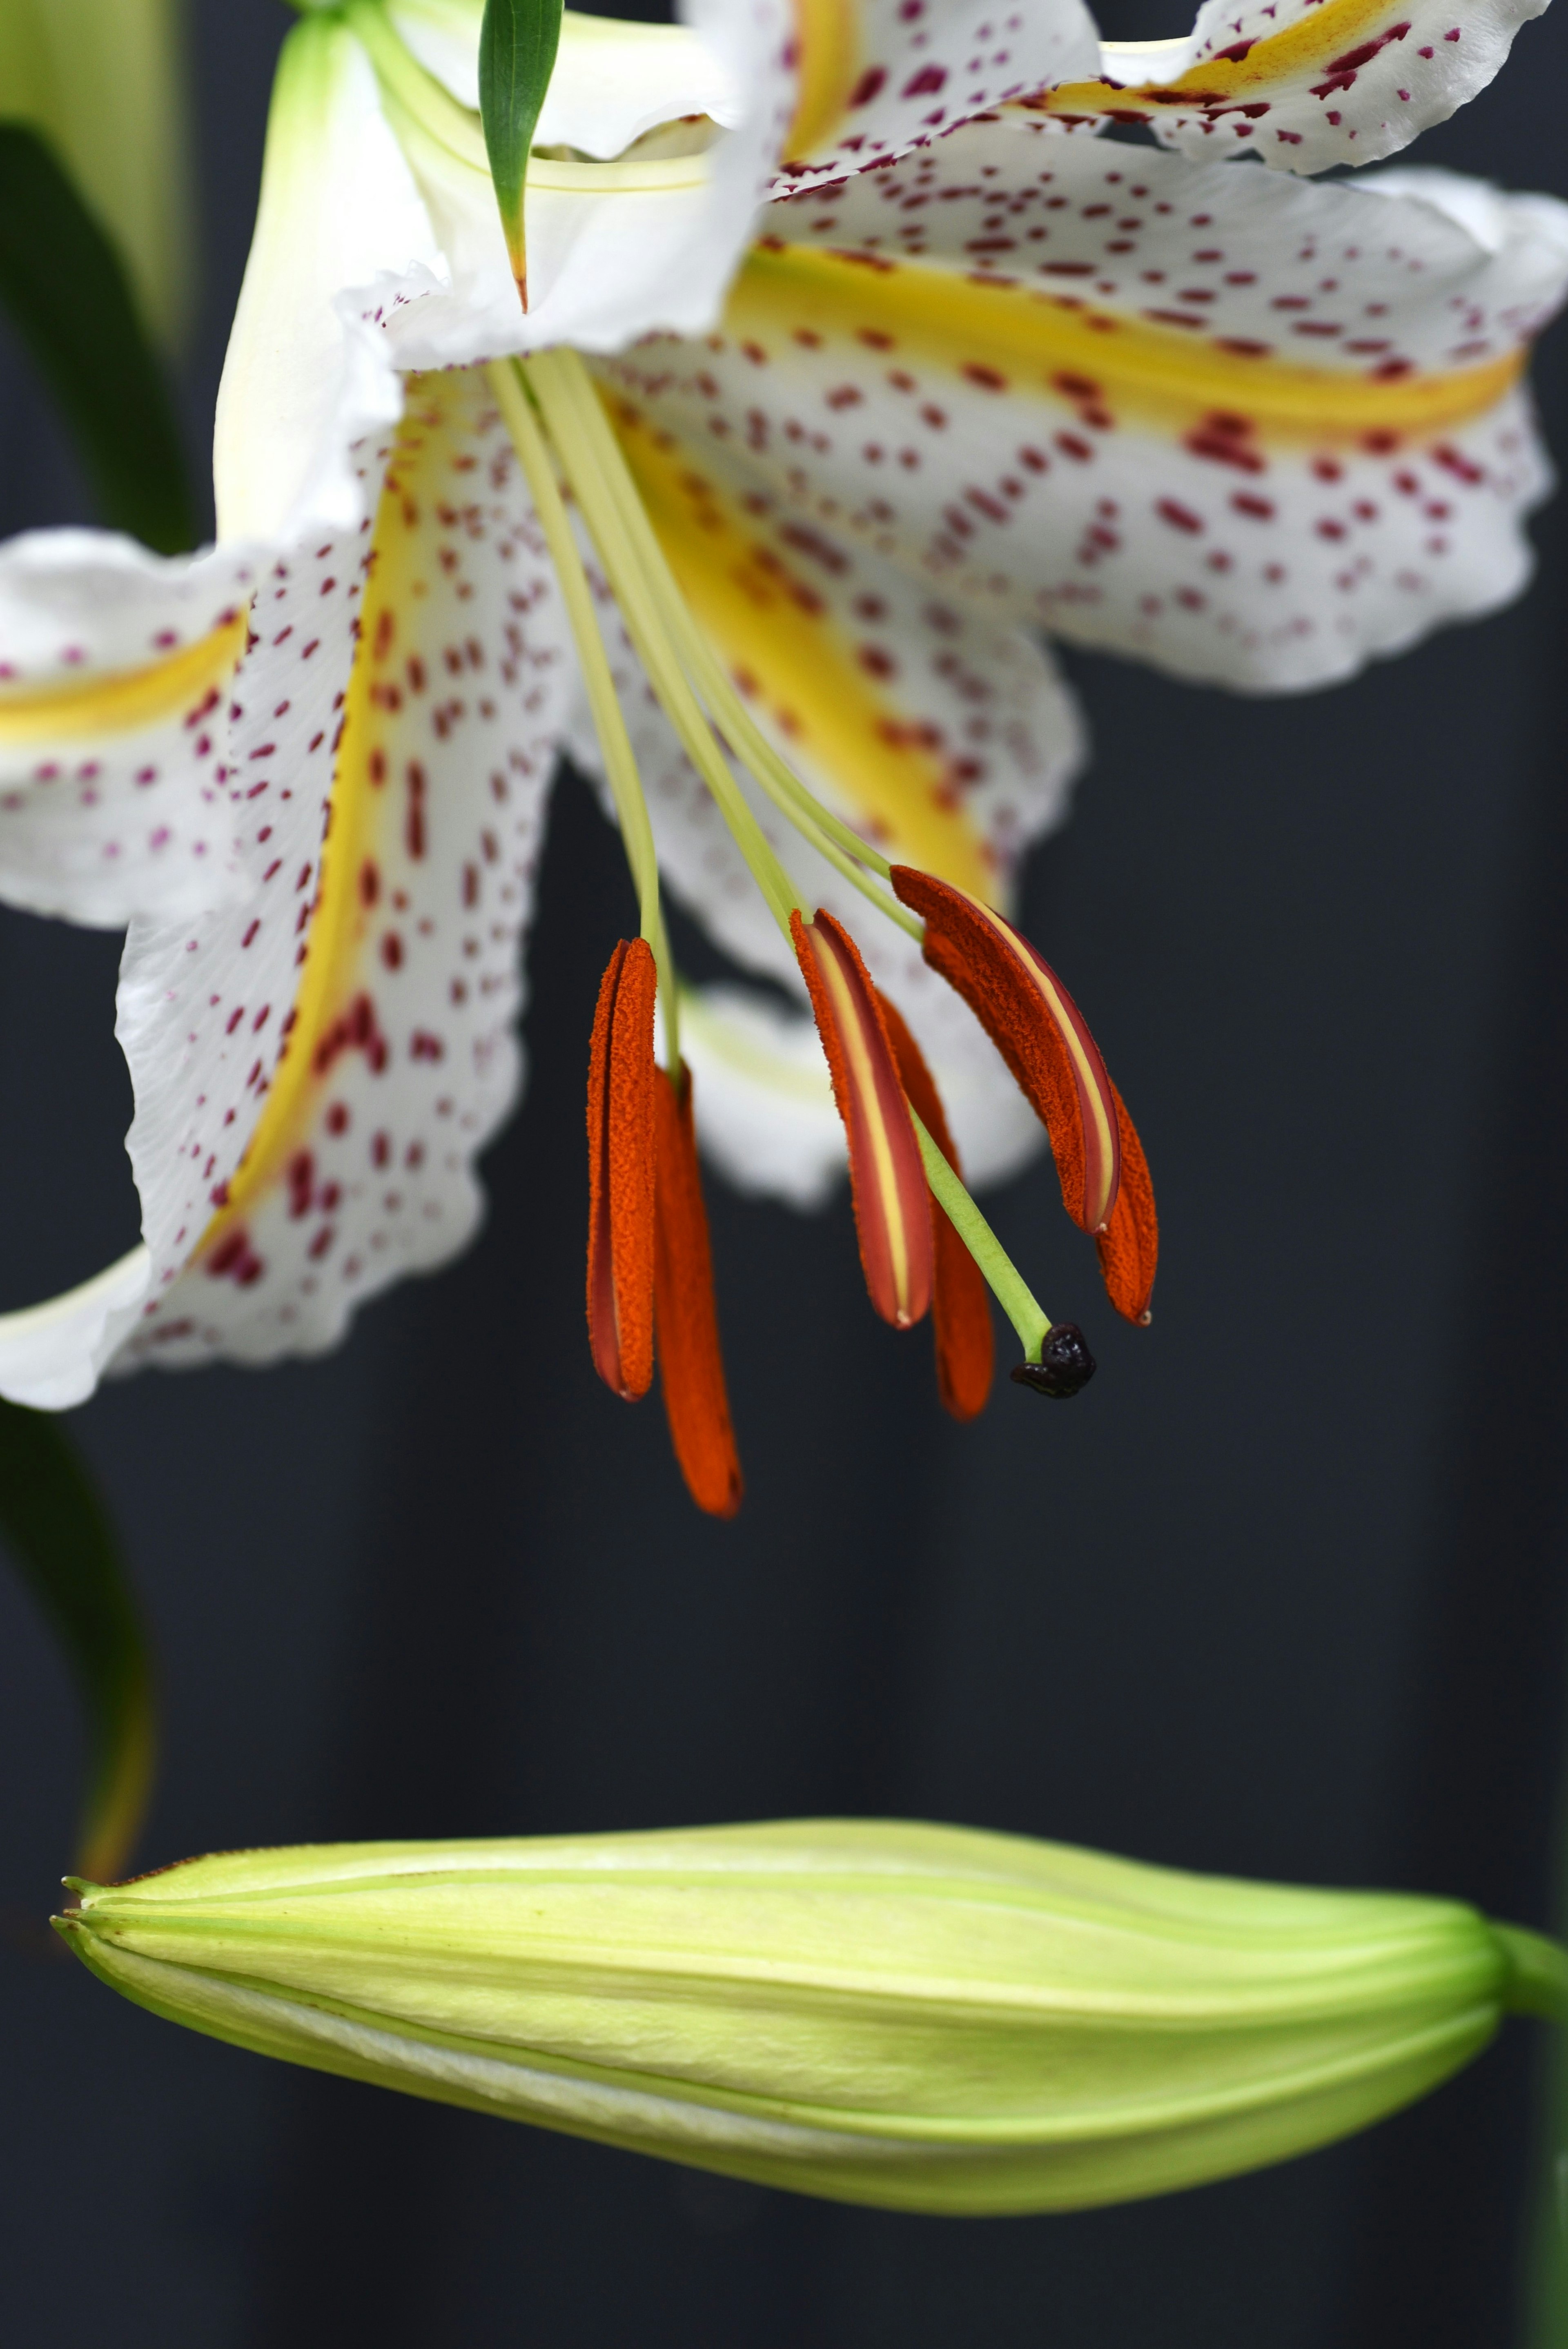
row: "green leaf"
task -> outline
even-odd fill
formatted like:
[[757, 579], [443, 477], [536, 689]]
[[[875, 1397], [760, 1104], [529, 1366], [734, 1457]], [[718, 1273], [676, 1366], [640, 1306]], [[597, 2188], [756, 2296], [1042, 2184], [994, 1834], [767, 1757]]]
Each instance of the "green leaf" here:
[[101, 1883], [121, 1875], [143, 1818], [153, 1778], [155, 1713], [150, 1665], [140, 1613], [125, 1576], [112, 1524], [76, 1447], [57, 1417], [0, 1401], [0, 1537], [66, 1654], [88, 1714], [91, 1751], [89, 1783], [79, 1831], [77, 1865], [81, 1874]]
[[121, 261], [45, 139], [24, 124], [0, 123], [0, 299], [63, 411], [105, 520], [161, 553], [191, 547], [197, 536], [181, 445], [167, 382], [139, 319]]
[[524, 218], [524, 197], [528, 160], [537, 123], [555, 63], [562, 15], [562, 0], [486, 0], [480, 43], [479, 69], [481, 122], [510, 259], [524, 311], [528, 307]]

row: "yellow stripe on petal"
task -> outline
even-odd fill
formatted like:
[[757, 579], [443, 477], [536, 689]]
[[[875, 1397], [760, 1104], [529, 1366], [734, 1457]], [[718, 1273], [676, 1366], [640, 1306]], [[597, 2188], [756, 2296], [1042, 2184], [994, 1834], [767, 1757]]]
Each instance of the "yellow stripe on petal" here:
[[386, 814], [387, 786], [376, 769], [382, 757], [374, 711], [389, 691], [382, 673], [393, 667], [398, 619], [425, 591], [418, 573], [429, 552], [421, 533], [421, 509], [399, 467], [440, 427], [428, 404], [439, 396], [439, 380], [415, 378], [377, 512], [372, 542], [373, 558], [361, 612], [359, 638], [346, 693], [316, 897], [289, 1039], [248, 1150], [229, 1186], [228, 1199], [204, 1231], [195, 1255], [204, 1257], [285, 1174], [289, 1162], [308, 1136], [330, 1063], [344, 1044], [368, 1051], [384, 1050], [370, 1019], [366, 1034], [354, 1033], [360, 951], [368, 926], [358, 879], [377, 850]]
[[846, 112], [860, 73], [861, 51], [858, 12], [852, 0], [795, 0], [799, 74], [797, 109], [783, 146], [786, 159], [805, 159], [824, 143]]
[[908, 860], [982, 897], [989, 897], [996, 885], [990, 849], [965, 812], [946, 760], [927, 745], [924, 729], [872, 686], [822, 595], [675, 443], [654, 432], [634, 409], [614, 400], [609, 410], [653, 526], [688, 605], [744, 689], [758, 696], [784, 736], [827, 777], [847, 810]]
[[1402, 12], [1388, 0], [1321, 0], [1321, 5], [1280, 31], [1238, 46], [1241, 56], [1219, 55], [1193, 65], [1169, 83], [1124, 84], [1100, 79], [1056, 86], [1023, 102], [1029, 110], [1072, 118], [1130, 111], [1146, 101], [1153, 111], [1171, 108], [1181, 98], [1192, 103], [1242, 99], [1333, 67], [1351, 52], [1398, 26]]
[[98, 672], [42, 687], [0, 688], [0, 747], [89, 739], [138, 731], [163, 722], [228, 682], [245, 647], [249, 621], [248, 610], [232, 616], [192, 644], [160, 660], [129, 669]]
[[894, 351], [928, 358], [995, 393], [1081, 404], [1090, 398], [1105, 410], [1183, 432], [1217, 413], [1272, 438], [1321, 444], [1326, 440], [1428, 433], [1455, 426], [1492, 409], [1524, 370], [1523, 348], [1476, 367], [1381, 378], [1348, 371], [1301, 367], [1097, 307], [1089, 301], [1001, 281], [983, 282], [919, 262], [862, 257], [795, 244], [755, 247], [736, 283], [726, 313], [726, 329], [738, 340], [831, 336], [872, 342], [880, 365]]

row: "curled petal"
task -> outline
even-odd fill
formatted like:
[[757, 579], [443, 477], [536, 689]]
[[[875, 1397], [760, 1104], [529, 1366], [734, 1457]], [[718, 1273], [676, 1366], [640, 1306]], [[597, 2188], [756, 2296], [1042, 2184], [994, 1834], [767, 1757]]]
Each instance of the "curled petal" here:
[[[1544, 454], [1521, 376], [1527, 341], [1558, 305], [1568, 269], [1568, 209], [1545, 197], [1506, 197], [1446, 172], [1401, 171], [1353, 182], [1306, 182], [1193, 163], [1148, 150], [1131, 176], [1119, 145], [1056, 134], [1016, 113], [962, 130], [889, 169], [860, 171], [832, 199], [778, 202], [732, 290], [722, 336], [699, 348], [648, 343], [619, 363], [657, 428], [676, 433], [702, 471], [745, 467], [745, 504], [794, 541], [868, 546], [939, 588], [942, 603], [1144, 658], [1174, 673], [1254, 690], [1297, 690], [1347, 675], [1445, 623], [1497, 607], [1523, 585], [1532, 557], [1521, 523], [1549, 486]], [[904, 845], [904, 861], [947, 869]]]
[[984, 0], [795, 0], [799, 74], [797, 110], [786, 135], [776, 193], [832, 182], [872, 161], [881, 164], [913, 148], [923, 149], [965, 119], [1037, 90], [1096, 71], [1099, 47], [1092, 18], [1081, 0], [1044, 0], [1007, 16], [1005, 28]]
[[740, 1506], [744, 1486], [732, 1426], [717, 1326], [708, 1234], [693, 1124], [693, 1085], [689, 1071], [683, 1071], [679, 1086], [664, 1071], [655, 1071], [654, 1082], [656, 1177], [655, 1293], [661, 1381], [671, 1439], [686, 1486], [698, 1506], [710, 1515], [729, 1518]]
[[[994, 1337], [986, 1286], [979, 1268], [934, 1195], [931, 1201], [934, 1246], [934, 1316], [938, 1387], [943, 1406], [953, 1418], [964, 1423], [978, 1415], [988, 1398], [994, 1369]], [[881, 1008], [906, 1096], [956, 1173], [963, 1172], [937, 1088], [919, 1047], [899, 1009], [886, 996], [880, 996]]]
[[1118, 1312], [1126, 1319], [1146, 1327], [1151, 1318], [1150, 1307], [1158, 1256], [1158, 1222], [1152, 1185], [1141, 1143], [1114, 1082], [1110, 1086], [1119, 1133], [1121, 1175], [1116, 1200], [1105, 1229], [1096, 1237], [1099, 1263], [1107, 1291]]
[[922, 1319], [931, 1302], [933, 1278], [932, 1230], [923, 1166], [875, 988], [851, 938], [832, 916], [820, 909], [812, 924], [793, 915], [791, 926], [798, 958], [809, 990], [848, 1140], [853, 1201], [862, 1264], [872, 1304], [882, 1319], [901, 1329]]
[[115, 927], [139, 916], [185, 914], [242, 895], [229, 794], [228, 692], [244, 646], [258, 564], [253, 549], [222, 547], [194, 557], [161, 561], [125, 538], [77, 530], [28, 533], [8, 543], [0, 564], [0, 900], [91, 926]]
[[1446, 119], [1493, 80], [1522, 24], [1544, 12], [1544, 0], [1205, 0], [1186, 40], [1104, 45], [1101, 80], [1047, 91], [1032, 103], [1057, 115], [1147, 124], [1164, 143], [1207, 158], [1217, 149], [1254, 153], [1274, 168], [1305, 175], [1377, 160], [1406, 147], [1424, 129]]
[[998, 914], [951, 885], [905, 866], [894, 866], [891, 878], [899, 897], [926, 919], [925, 958], [970, 1003], [1049, 1132], [1067, 1211], [1082, 1229], [1096, 1234], [1108, 1223], [1116, 1203], [1120, 1173], [1119, 1131], [1113, 1088], [1097, 1046], [1070, 995], [1038, 952]]
[[646, 1392], [653, 1375], [655, 1181], [654, 1015], [657, 972], [650, 948], [643, 939], [618, 942], [602, 982], [592, 1036], [587, 1107], [590, 1182], [587, 1309], [593, 1360], [601, 1377], [623, 1400], [634, 1401]]

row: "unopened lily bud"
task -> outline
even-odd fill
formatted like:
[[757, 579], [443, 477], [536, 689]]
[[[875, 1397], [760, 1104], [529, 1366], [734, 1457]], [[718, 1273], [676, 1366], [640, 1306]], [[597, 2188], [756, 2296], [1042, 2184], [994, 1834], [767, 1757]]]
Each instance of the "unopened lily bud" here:
[[139, 2004], [232, 2044], [363, 2080], [836, 2199], [953, 2214], [1064, 2209], [1140, 2197], [1264, 2166], [1351, 2132], [1422, 2095], [1480, 2051], [1509, 2010], [1560, 2013], [1568, 1996], [1568, 1952], [1452, 1901], [1302, 1889], [1190, 1876], [1030, 1840], [917, 1824], [810, 1821], [593, 1837], [308, 1847], [207, 1857], [108, 1889], [88, 1886], [57, 1927], [92, 1971]]

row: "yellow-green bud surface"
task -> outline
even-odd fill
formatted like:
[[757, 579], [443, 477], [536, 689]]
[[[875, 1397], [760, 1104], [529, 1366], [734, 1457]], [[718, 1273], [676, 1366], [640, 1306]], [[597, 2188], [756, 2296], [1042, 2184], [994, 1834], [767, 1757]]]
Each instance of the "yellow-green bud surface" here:
[[1557, 2012], [1568, 1976], [1563, 1952], [1452, 1901], [1292, 1889], [1175, 1873], [1046, 1843], [940, 1826], [871, 1821], [809, 1821], [603, 1837], [309, 1847], [210, 1856], [106, 1889], [87, 1886], [58, 1930], [96, 1974], [151, 2011], [243, 2047], [387, 2086], [834, 2199], [954, 2214], [1061, 2209], [1154, 2194], [1270, 2163], [1348, 2133], [1418, 2097], [1481, 2050], [1509, 2008]]

